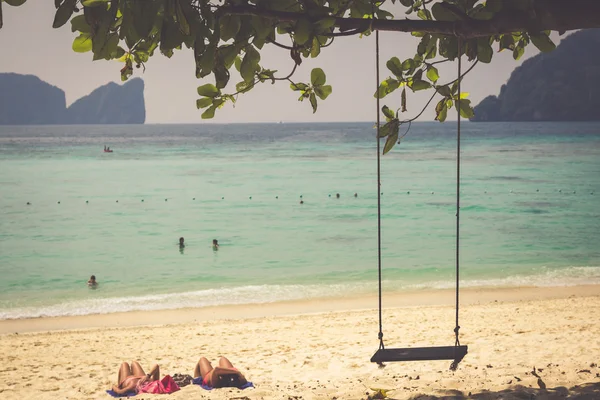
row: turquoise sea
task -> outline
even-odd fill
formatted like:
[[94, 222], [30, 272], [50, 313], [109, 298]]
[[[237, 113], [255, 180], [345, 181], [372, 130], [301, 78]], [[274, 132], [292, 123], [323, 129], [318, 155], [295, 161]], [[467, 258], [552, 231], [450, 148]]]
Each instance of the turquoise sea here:
[[[6, 319], [271, 302], [298, 299], [360, 295], [377, 291], [377, 216], [376, 151], [372, 123], [278, 124], [99, 126], [44, 126], [0, 127], [0, 319]], [[600, 123], [464, 123], [462, 146], [461, 227], [461, 285], [475, 287], [554, 286], [600, 283]], [[382, 236], [384, 291], [454, 287], [455, 252], [456, 148], [455, 123], [415, 123], [403, 143], [382, 159]], [[93, 273], [100, 284], [97, 290], [90, 290], [85, 283]], [[185, 237], [186, 247], [181, 253], [177, 244], [179, 236]], [[222, 245], [217, 252], [210, 247], [214, 237]], [[111, 146], [113, 153], [103, 153], [103, 145]]]

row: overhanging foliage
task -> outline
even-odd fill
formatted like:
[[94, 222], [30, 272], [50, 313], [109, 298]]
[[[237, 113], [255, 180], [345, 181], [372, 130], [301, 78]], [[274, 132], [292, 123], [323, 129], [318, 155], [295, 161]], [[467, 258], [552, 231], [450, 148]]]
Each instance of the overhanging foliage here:
[[[126, 81], [133, 73], [135, 67], [144, 68], [149, 59], [158, 52], [168, 57], [184, 47], [192, 49], [197, 78], [202, 79], [212, 75], [212, 82], [198, 86], [197, 108], [203, 109], [202, 118], [212, 118], [218, 109], [263, 82], [287, 81], [302, 101], [308, 99], [315, 113], [319, 100], [326, 100], [333, 88], [326, 84], [325, 72], [319, 68], [314, 68], [307, 83], [294, 80], [295, 69], [306, 58], [315, 58], [339, 36], [368, 35], [375, 30], [410, 32], [420, 39], [414, 57], [404, 60], [393, 57], [385, 63], [391, 75], [382, 81], [374, 96], [381, 98], [401, 88], [401, 105], [395, 112], [385, 105], [382, 110], [387, 121], [381, 130], [381, 136], [388, 137], [384, 152], [389, 151], [397, 139], [400, 126], [417, 118], [422, 112], [411, 118], [400, 119], [400, 114], [406, 111], [406, 91], [430, 90], [432, 94], [428, 106], [436, 96], [442, 97], [436, 104], [436, 120], [444, 121], [448, 111], [459, 102], [461, 115], [468, 118], [473, 112], [465, 93], [458, 93], [458, 79], [442, 82], [436, 65], [465, 56], [471, 64], [467, 72], [478, 62], [490, 63], [495, 51], [511, 51], [516, 60], [523, 55], [525, 47], [531, 43], [542, 51], [551, 51], [555, 47], [549, 37], [551, 30], [564, 31], [574, 29], [600, 27], [600, 1], [583, 0], [384, 0], [58, 0], [54, 0], [56, 12], [52, 27], [58, 28], [70, 22], [71, 30], [77, 34], [71, 47], [77, 52], [91, 52], [94, 60], [118, 60], [122, 62], [121, 78]], [[281, 74], [261, 64], [260, 51], [267, 45], [276, 46], [289, 54], [293, 66], [289, 72]], [[2, 27], [2, 3], [19, 7], [27, 0], [0, 0], [0, 27]], [[234, 67], [243, 79], [232, 86], [230, 72]]]

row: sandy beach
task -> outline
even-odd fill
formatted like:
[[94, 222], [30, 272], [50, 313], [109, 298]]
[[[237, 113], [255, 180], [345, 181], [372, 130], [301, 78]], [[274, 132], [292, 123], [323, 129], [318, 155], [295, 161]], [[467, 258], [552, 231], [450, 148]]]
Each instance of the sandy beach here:
[[[587, 395], [589, 399], [600, 398], [600, 285], [556, 288], [468, 289], [461, 292], [461, 344], [469, 345], [469, 352], [456, 372], [449, 371], [447, 361], [389, 363], [383, 369], [368, 361], [378, 346], [378, 319], [376, 297], [319, 300], [261, 305], [128, 313], [91, 316], [0, 321], [0, 399], [109, 399], [105, 391], [115, 383], [121, 361], [139, 360], [145, 368], [157, 361], [162, 374], [190, 374], [199, 356], [205, 356], [214, 361], [221, 355], [227, 356], [256, 386], [247, 390], [221, 389], [209, 391], [190, 384], [172, 395], [137, 395], [135, 399], [365, 399], [378, 388], [388, 390], [389, 399], [425, 398], [495, 398], [563, 398]], [[386, 347], [453, 345], [454, 311], [452, 291], [433, 291], [384, 296], [383, 330]]]

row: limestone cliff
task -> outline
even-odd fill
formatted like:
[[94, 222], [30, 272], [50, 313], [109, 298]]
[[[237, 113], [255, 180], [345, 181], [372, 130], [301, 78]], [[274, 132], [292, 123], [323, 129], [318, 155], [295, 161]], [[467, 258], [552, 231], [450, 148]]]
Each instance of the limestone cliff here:
[[503, 85], [498, 96], [490, 96], [486, 98], [474, 108], [475, 116], [471, 121], [600, 121], [600, 50], [600, 29], [591, 29], [576, 32], [565, 38], [553, 52], [540, 54], [526, 61], [519, 67], [515, 69], [506, 85]]
[[11, 73], [0, 73], [0, 125], [91, 124], [143, 124], [145, 120], [144, 82], [138, 78], [129, 81], [122, 86], [112, 82], [98, 88], [88, 95], [76, 101], [67, 108], [64, 91], [41, 80], [37, 76]]

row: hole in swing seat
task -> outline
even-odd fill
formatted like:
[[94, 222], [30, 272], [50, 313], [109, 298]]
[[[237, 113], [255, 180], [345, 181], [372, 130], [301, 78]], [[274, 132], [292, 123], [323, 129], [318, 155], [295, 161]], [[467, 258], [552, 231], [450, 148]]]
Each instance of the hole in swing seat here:
[[397, 348], [379, 349], [372, 357], [370, 361], [379, 363], [384, 362], [420, 361], [431, 360], [453, 360], [457, 363], [461, 361], [468, 352], [468, 346], [464, 345], [465, 346], [459, 346], [424, 347], [414, 348]]

